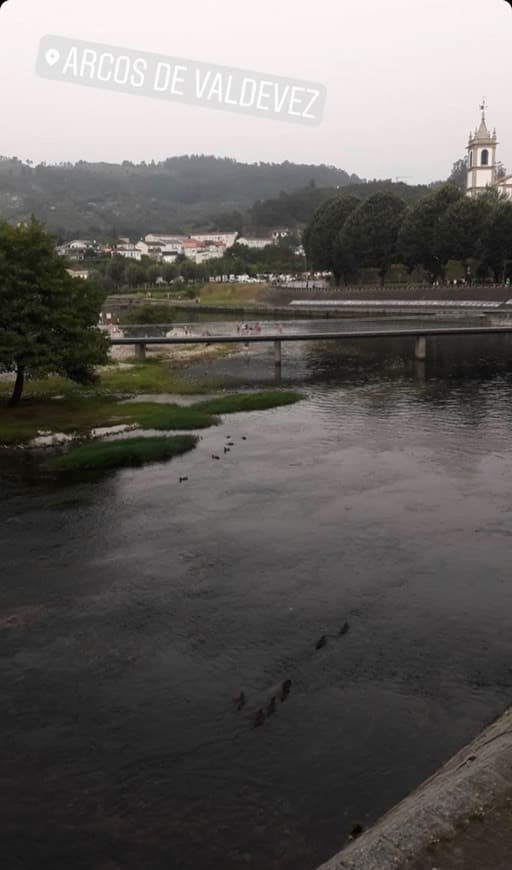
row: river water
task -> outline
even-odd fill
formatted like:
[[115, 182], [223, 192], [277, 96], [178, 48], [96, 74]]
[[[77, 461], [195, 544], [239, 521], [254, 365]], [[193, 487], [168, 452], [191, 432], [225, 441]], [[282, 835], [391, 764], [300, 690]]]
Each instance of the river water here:
[[[68, 486], [41, 479], [36, 459], [0, 453], [2, 574], [0, 584], [1, 705], [0, 709], [2, 864], [8, 870], [172, 870], [312, 869], [343, 845], [354, 823], [367, 825], [409, 791], [509, 704], [512, 696], [512, 582], [512, 343], [506, 336], [430, 340], [426, 367], [413, 362], [413, 339], [284, 346], [282, 383], [304, 388], [306, 401], [292, 407], [232, 417], [203, 434], [197, 451], [171, 462]], [[213, 374], [228, 386], [269, 386], [274, 380], [272, 350], [258, 345], [244, 353], [194, 367], [191, 377]], [[277, 710], [261, 727], [253, 728], [254, 712], [277, 695]], [[292, 679], [290, 696], [281, 704], [278, 686]], [[233, 699], [244, 689], [248, 706], [238, 712]], [[333, 635], [319, 651], [315, 644], [323, 634]], [[228, 455], [222, 452], [228, 436], [235, 443]], [[336, 637], [346, 620], [351, 630]]]

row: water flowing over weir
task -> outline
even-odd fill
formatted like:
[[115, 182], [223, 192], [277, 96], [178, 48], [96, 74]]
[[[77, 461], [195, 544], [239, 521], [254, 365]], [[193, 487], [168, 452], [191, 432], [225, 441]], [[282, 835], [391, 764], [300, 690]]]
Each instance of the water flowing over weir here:
[[[365, 826], [408, 792], [508, 705], [512, 686], [509, 583], [512, 461], [512, 340], [507, 336], [432, 338], [425, 363], [417, 367], [409, 338], [286, 346], [282, 384], [301, 385], [308, 398], [296, 406], [226, 418], [221, 426], [205, 431], [196, 452], [170, 462], [65, 487], [40, 478], [37, 456], [0, 452], [2, 570], [0, 620], [3, 695], [0, 735], [4, 751], [2, 805], [6, 866], [29, 868], [138, 868], [313, 868], [338, 850], [356, 822]], [[192, 367], [190, 377], [212, 374], [228, 387], [264, 386], [274, 381], [272, 343]], [[276, 696], [276, 710], [254, 729], [254, 713], [267, 707]], [[278, 695], [285, 679], [293, 681], [285, 702]], [[248, 705], [236, 710], [241, 690]], [[222, 456], [228, 434], [234, 446]]]

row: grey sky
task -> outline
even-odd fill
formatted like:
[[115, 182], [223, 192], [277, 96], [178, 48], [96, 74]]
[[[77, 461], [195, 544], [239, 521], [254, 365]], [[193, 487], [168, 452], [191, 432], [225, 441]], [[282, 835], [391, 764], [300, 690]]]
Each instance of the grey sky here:
[[[9, 0], [0, 10], [0, 62], [1, 154], [51, 162], [65, 160], [157, 160], [180, 153], [210, 153], [250, 161], [326, 162], [366, 177], [410, 176], [411, 183], [446, 177], [454, 159], [463, 155], [470, 127], [478, 124], [480, 98], [487, 97], [489, 126], [498, 128], [499, 156], [512, 172], [512, 114], [509, 109], [510, 87], [509, 60], [512, 37], [512, 9], [502, 0], [317, 0], [302, 4], [294, 0], [189, 0], [188, 4], [167, 0], [87, 0]], [[328, 88], [327, 104], [323, 122], [313, 128], [85, 88], [38, 79], [34, 71], [39, 39], [49, 33], [320, 82]]]

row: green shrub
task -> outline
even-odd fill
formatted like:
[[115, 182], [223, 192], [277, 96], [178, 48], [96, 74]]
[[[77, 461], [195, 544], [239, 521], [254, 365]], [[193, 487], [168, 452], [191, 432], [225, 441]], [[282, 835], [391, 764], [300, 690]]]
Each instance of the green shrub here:
[[75, 447], [65, 454], [55, 457], [48, 461], [47, 468], [52, 471], [61, 472], [75, 472], [111, 470], [126, 467], [137, 467], [149, 463], [168, 460], [193, 449], [196, 445], [198, 440], [196, 436], [185, 435], [170, 437], [142, 438], [125, 439], [108, 442], [104, 441]]
[[274, 390], [235, 394], [196, 403], [191, 407], [207, 413], [219, 415], [240, 412], [263, 410], [296, 403], [304, 398], [303, 394], [297, 391]]

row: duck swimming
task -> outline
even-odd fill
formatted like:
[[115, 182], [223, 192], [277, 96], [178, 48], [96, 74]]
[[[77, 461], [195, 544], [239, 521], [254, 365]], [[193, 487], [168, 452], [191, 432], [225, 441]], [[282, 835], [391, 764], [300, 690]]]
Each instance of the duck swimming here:
[[292, 680], [288, 679], [283, 682], [281, 689], [281, 702], [284, 702], [287, 698], [289, 694], [292, 684]]
[[254, 723], [254, 727], [259, 727], [263, 725], [265, 720], [265, 714], [264, 712], [261, 708], [257, 711]]

